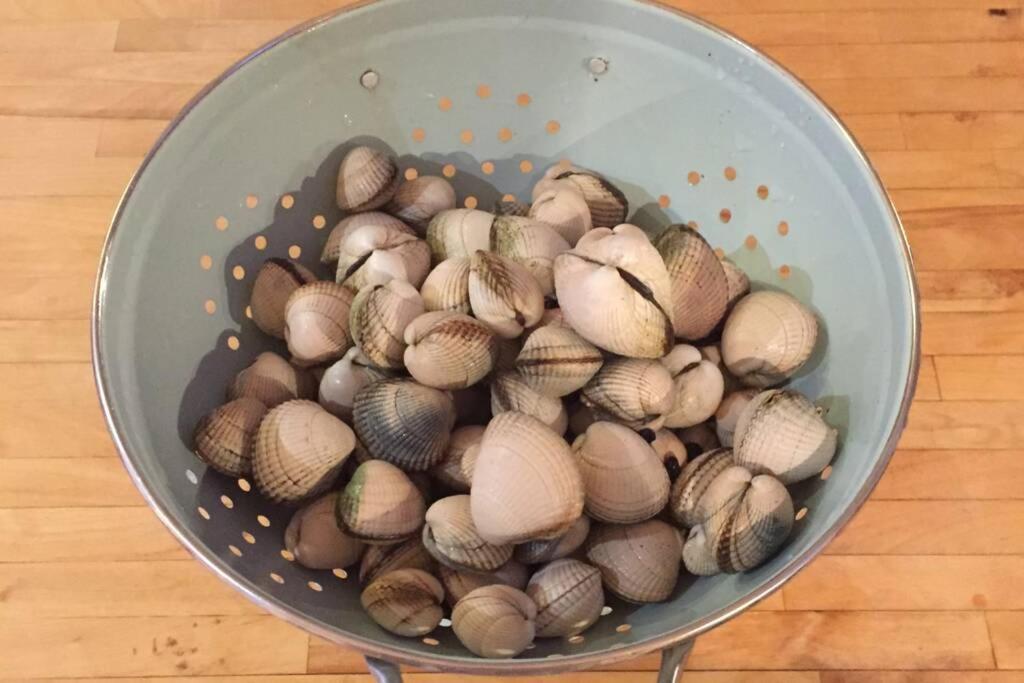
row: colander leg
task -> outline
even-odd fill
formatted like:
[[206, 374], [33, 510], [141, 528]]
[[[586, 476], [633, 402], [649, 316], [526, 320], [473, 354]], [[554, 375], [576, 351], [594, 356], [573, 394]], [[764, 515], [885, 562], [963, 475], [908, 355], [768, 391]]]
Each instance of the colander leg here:
[[686, 661], [695, 643], [695, 639], [690, 639], [668, 648], [662, 650], [662, 658], [657, 681], [660, 683], [676, 683], [682, 680], [682, 672], [684, 671]]
[[402, 683], [402, 678], [400, 668], [395, 664], [382, 660], [370, 657], [365, 657], [369, 671], [373, 677], [375, 683]]

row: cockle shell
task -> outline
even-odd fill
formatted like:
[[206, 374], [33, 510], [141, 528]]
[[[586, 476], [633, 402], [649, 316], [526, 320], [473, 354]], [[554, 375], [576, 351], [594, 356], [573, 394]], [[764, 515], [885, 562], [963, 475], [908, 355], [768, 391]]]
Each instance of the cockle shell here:
[[282, 258], [271, 258], [264, 262], [256, 276], [250, 298], [250, 305], [253, 323], [265, 333], [278, 338], [284, 338], [285, 320], [285, 306], [292, 293], [303, 285], [314, 282], [318, 279], [312, 272], [297, 262]]
[[525, 383], [542, 395], [554, 397], [564, 396], [580, 389], [597, 373], [605, 360], [599, 350], [568, 327], [555, 324], [538, 328], [529, 335], [516, 359], [515, 368]]
[[748, 277], [744, 271], [734, 263], [728, 259], [722, 259], [721, 264], [727, 280], [727, 306], [730, 310], [739, 300], [750, 292], [750, 282]]
[[715, 427], [717, 438], [724, 447], [732, 447], [734, 434], [738, 420], [748, 402], [759, 393], [759, 389], [748, 388], [736, 391], [725, 396], [715, 413]]
[[667, 429], [656, 430], [654, 440], [649, 443], [651, 447], [659, 457], [665, 469], [670, 481], [674, 481], [679, 475], [688, 459], [688, 453], [685, 445], [675, 433]]
[[635, 603], [659, 602], [667, 599], [676, 585], [679, 572], [682, 543], [678, 531], [666, 523], [656, 519], [652, 519], [640, 523], [627, 525], [601, 524], [595, 525], [587, 542], [587, 559], [600, 570], [605, 587], [623, 599]]
[[398, 569], [421, 569], [429, 573], [435, 572], [437, 568], [437, 563], [422, 544], [422, 539], [418, 535], [400, 543], [385, 545], [368, 545], [360, 562], [359, 579], [363, 584], [368, 584], [380, 576]]
[[229, 402], [215, 409], [199, 421], [194, 432], [194, 449], [198, 457], [214, 469], [229, 476], [238, 477], [248, 475], [251, 470], [251, 463], [254, 439], [260, 424], [268, 409], [263, 403], [253, 398], [242, 397]]
[[320, 382], [319, 391], [319, 402], [328, 411], [346, 421], [351, 421], [355, 395], [366, 385], [388, 377], [384, 372], [372, 366], [369, 361], [357, 347], [352, 347], [345, 355], [326, 370]]
[[498, 345], [496, 337], [488, 327], [479, 321], [464, 314], [442, 311], [426, 312], [417, 317], [405, 328], [404, 339], [407, 345], [404, 354], [405, 366], [414, 379], [424, 385], [441, 389], [454, 389], [465, 388], [478, 382], [490, 373], [497, 359]]
[[459, 257], [445, 260], [439, 263], [428, 275], [421, 288], [421, 293], [426, 311], [451, 311], [466, 314], [471, 312], [469, 293], [470, 258], [465, 257]]
[[632, 428], [648, 427], [655, 430], [661, 427], [665, 416], [673, 406], [674, 396], [674, 383], [667, 369], [659, 361], [630, 358], [616, 358], [606, 362], [590, 381], [583, 387], [580, 398], [583, 404], [589, 407], [597, 418], [620, 422]]
[[490, 246], [493, 252], [506, 257], [524, 266], [536, 278], [545, 297], [554, 293], [553, 268], [554, 259], [560, 254], [569, 250], [570, 245], [556, 230], [547, 224], [533, 219], [517, 216], [500, 216], [495, 219], [491, 229]]
[[809, 358], [817, 340], [818, 324], [814, 314], [792, 296], [779, 291], [760, 291], [749, 294], [739, 301], [728, 316], [722, 335], [721, 350], [724, 361], [729, 371], [747, 386], [766, 387], [777, 384], [794, 375]]
[[561, 399], [540, 394], [529, 386], [519, 374], [512, 372], [505, 372], [496, 376], [491, 382], [491, 414], [496, 415], [510, 411], [516, 411], [536, 418], [560, 435], [564, 434], [568, 426], [568, 414]]
[[366, 211], [380, 207], [387, 203], [394, 194], [401, 180], [397, 163], [392, 156], [380, 150], [365, 146], [357, 146], [348, 151], [342, 160], [339, 169], [336, 192], [337, 205], [341, 210], [354, 213]]
[[579, 634], [595, 623], [600, 616], [604, 603], [601, 573], [597, 568], [574, 559], [561, 559], [542, 567], [531, 578], [526, 588], [526, 594], [537, 604], [536, 637], [565, 637]]
[[577, 167], [561, 168], [557, 165], [545, 172], [545, 180], [535, 185], [533, 200], [537, 201], [541, 195], [553, 189], [566, 186], [576, 189], [587, 203], [591, 217], [591, 222], [594, 227], [612, 227], [625, 221], [628, 211], [628, 201], [620, 189], [603, 177], [592, 171]]
[[423, 545], [439, 562], [458, 570], [475, 571], [494, 571], [511, 559], [513, 551], [512, 544], [492, 544], [483, 539], [474, 525], [470, 509], [470, 497], [466, 495], [456, 495], [441, 499], [432, 504], [426, 513], [426, 523], [423, 529]]
[[725, 394], [731, 393], [743, 387], [743, 385], [730, 373], [723, 360], [719, 346], [714, 344], [701, 346], [699, 350], [702, 358], [714, 364], [718, 369], [722, 376], [724, 384]]
[[707, 488], [721, 472], [735, 464], [732, 451], [726, 447], [703, 453], [688, 463], [672, 486], [669, 502], [669, 509], [674, 520], [681, 525], [688, 528], [695, 526], [702, 521], [698, 512], [698, 504]]
[[347, 232], [341, 241], [335, 280], [356, 292], [368, 287], [383, 284], [393, 279], [408, 281], [416, 288], [421, 285], [430, 269], [430, 257], [428, 245], [406, 226], [366, 224]]
[[569, 556], [582, 546], [590, 532], [591, 520], [585, 515], [581, 515], [564, 534], [552, 539], [530, 541], [517, 545], [514, 552], [514, 559], [527, 564], [539, 564], [549, 562]]
[[364, 589], [361, 595], [361, 604], [373, 620], [384, 629], [399, 636], [414, 637], [426, 635], [437, 627], [443, 616], [442, 604], [444, 599], [444, 589], [435, 577], [419, 569], [399, 569], [379, 577]]
[[492, 224], [495, 219], [494, 214], [476, 209], [453, 209], [440, 212], [429, 223], [426, 234], [426, 240], [435, 263], [454, 258], [470, 258], [477, 250], [488, 250], [490, 246], [490, 233]]
[[650, 445], [632, 430], [616, 423], [600, 421], [590, 426], [584, 434], [577, 437], [572, 446], [583, 481], [585, 494], [585, 513], [594, 520], [622, 524], [636, 523], [652, 517], [663, 509], [668, 499], [670, 482], [664, 465]]
[[447, 447], [454, 422], [454, 408], [449, 394], [406, 379], [388, 379], [368, 385], [356, 395], [354, 406], [354, 424], [356, 432], [372, 456], [396, 465], [408, 471], [427, 470], [441, 460]]
[[583, 484], [571, 450], [561, 437], [537, 419], [519, 412], [507, 412], [494, 417], [487, 427], [475, 464], [471, 492], [471, 508], [474, 522], [481, 536], [490, 543], [501, 544], [556, 537], [566, 532], [583, 512]]
[[373, 365], [382, 368], [398, 369], [403, 367], [406, 344], [404, 340], [404, 330], [413, 320], [424, 312], [423, 300], [410, 283], [399, 280], [393, 280], [383, 285], [377, 285], [363, 289], [354, 298], [351, 307], [349, 330], [354, 342]]
[[659, 358], [670, 350], [674, 337], [670, 278], [661, 257], [640, 228], [626, 223], [613, 229], [596, 228], [585, 234], [571, 250], [558, 256], [554, 265], [554, 276], [557, 298], [566, 322], [585, 339], [601, 348], [619, 355], [642, 358]]
[[798, 482], [820, 473], [833, 458], [837, 443], [837, 430], [826, 423], [822, 416], [823, 411], [815, 406], [803, 395], [791, 390], [769, 390], [760, 393], [749, 401], [738, 418], [734, 434], [734, 451], [736, 463], [749, 469], [755, 474], [770, 473], [786, 485]]
[[520, 336], [524, 329], [538, 323], [544, 309], [543, 293], [536, 279], [521, 265], [500, 255], [485, 251], [476, 251], [472, 258], [469, 280], [469, 293], [471, 306], [475, 316], [494, 330], [500, 337], [513, 338]]
[[388, 544], [403, 541], [415, 535], [424, 524], [425, 502], [420, 492], [406, 474], [395, 466], [381, 460], [370, 460], [360, 465], [338, 498], [336, 512], [339, 526], [348, 534], [372, 544], [377, 543]]
[[726, 274], [718, 258], [711, 247], [697, 231], [685, 225], [674, 224], [665, 229], [653, 243], [663, 258], [670, 277], [676, 338], [684, 339], [698, 339], [708, 335], [725, 315], [729, 292]]
[[349, 317], [353, 294], [348, 288], [332, 282], [324, 281], [305, 285], [295, 290], [289, 298], [285, 306], [285, 325], [284, 334], [290, 353], [298, 360], [311, 363], [320, 363], [341, 358], [352, 345], [349, 329]]
[[589, 208], [581, 193], [564, 186], [550, 190], [539, 195], [530, 208], [529, 217], [548, 224], [572, 246], [587, 232], [593, 227]]
[[296, 562], [310, 569], [330, 569], [347, 567], [359, 561], [365, 547], [363, 542], [347, 535], [338, 527], [335, 511], [339, 492], [332, 492], [321, 497], [294, 513], [285, 531], [284, 540], [285, 549], [292, 553]]
[[490, 585], [505, 585], [520, 590], [524, 590], [530, 577], [529, 571], [525, 565], [514, 560], [510, 560], [493, 572], [473, 572], [456, 570], [444, 565], [439, 567], [439, 576], [445, 588], [447, 601], [452, 607], [464, 597], [477, 588]]
[[268, 351], [258, 355], [253, 363], [238, 373], [229, 388], [227, 393], [229, 400], [245, 397], [257, 399], [270, 409], [289, 400], [311, 398], [316, 395], [316, 386], [308, 371], [294, 366], [277, 354]]
[[348, 234], [365, 225], [384, 227], [401, 232], [410, 232], [409, 227], [399, 219], [379, 211], [370, 211], [362, 213], [354, 214], [341, 220], [330, 232], [322, 250], [320, 259], [323, 264], [336, 264], [340, 257], [342, 244]]
[[297, 502], [326, 490], [334, 483], [345, 461], [355, 447], [355, 436], [347, 425], [313, 401], [295, 400], [281, 404], [268, 412], [261, 423], [254, 442], [252, 464], [254, 481], [258, 489], [272, 502]]
[[497, 216], [509, 215], [514, 216], [528, 216], [530, 212], [530, 205], [517, 199], [507, 200], [509, 199], [502, 199], [495, 202], [493, 213]]
[[393, 197], [383, 209], [414, 228], [421, 236], [425, 235], [427, 226], [431, 219], [441, 211], [453, 209], [456, 203], [456, 194], [454, 189], [445, 178], [437, 176], [420, 176], [410, 180], [403, 181], [398, 187]]
[[467, 471], [463, 466], [463, 460], [468, 450], [472, 447], [478, 446], [482, 441], [485, 427], [477, 425], [470, 425], [457, 428], [452, 432], [448, 446], [442, 460], [431, 469], [430, 473], [439, 481], [446, 486], [457, 492], [468, 493], [470, 489], [472, 471]]
[[688, 457], [692, 458], [709, 451], [723, 446], [709, 422], [708, 422], [677, 430], [676, 434], [685, 447]]
[[674, 386], [674, 397], [672, 409], [665, 415], [665, 426], [672, 428], [686, 428], [703, 422], [713, 415], [721, 402], [724, 391], [724, 381], [721, 372], [713, 362], [703, 359], [697, 347], [681, 344], [660, 360], [672, 375]]
[[452, 627], [456, 635], [465, 647], [478, 656], [492, 658], [511, 658], [524, 651], [534, 638], [535, 632], [536, 605], [526, 594], [519, 590], [505, 585], [489, 585], [474, 590], [457, 603], [452, 613]]

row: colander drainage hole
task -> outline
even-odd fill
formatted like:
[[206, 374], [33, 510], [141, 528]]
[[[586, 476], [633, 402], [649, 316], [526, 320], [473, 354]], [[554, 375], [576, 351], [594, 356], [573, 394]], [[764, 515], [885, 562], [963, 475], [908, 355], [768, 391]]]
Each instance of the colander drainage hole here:
[[244, 478], [240, 478], [237, 482], [238, 488], [244, 492], [248, 492], [251, 491], [251, 485], [249, 481]]
[[229, 551], [234, 555], [238, 557], [242, 557], [242, 551], [235, 545], [232, 544], [228, 546]]
[[261, 514], [257, 516], [257, 522], [262, 526], [266, 528], [270, 528], [271, 524], [270, 520], [264, 515]]
[[348, 578], [348, 574], [346, 570], [341, 568], [336, 568], [331, 571], [337, 578], [344, 580]]
[[241, 535], [243, 539], [246, 543], [251, 544], [255, 544], [256, 542], [254, 535], [247, 531], [243, 531]]
[[230, 509], [234, 508], [234, 504], [231, 498], [226, 495], [220, 495], [220, 501], [225, 508]]
[[831, 465], [827, 465], [822, 471], [820, 477], [823, 481], [829, 478], [831, 474], [833, 469]]
[[190, 469], [186, 469], [186, 478], [190, 483], [194, 485], [198, 484], [198, 478], [196, 474]]
[[615, 630], [619, 633], [628, 633], [631, 629], [631, 625], [627, 624], [620, 624]]
[[316, 592], [322, 592], [323, 590], [322, 585], [315, 581], [310, 581], [306, 583], [310, 589]]
[[795, 516], [795, 520], [798, 521], [802, 520], [806, 516], [808, 512], [808, 507], [804, 506], [797, 512]]
[[269, 575], [271, 579], [275, 582], [279, 584], [285, 584], [284, 578], [275, 572], [271, 572]]
[[289, 562], [294, 562], [295, 558], [293, 553], [286, 549], [283, 549], [279, 552], [282, 558]]

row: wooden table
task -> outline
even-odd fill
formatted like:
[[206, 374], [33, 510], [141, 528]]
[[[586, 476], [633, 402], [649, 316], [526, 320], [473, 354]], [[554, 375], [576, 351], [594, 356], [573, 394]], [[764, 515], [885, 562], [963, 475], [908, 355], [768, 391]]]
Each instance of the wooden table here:
[[[901, 448], [871, 500], [829, 550], [780, 592], [698, 643], [687, 681], [1005, 683], [1024, 680], [1024, 40], [1020, 0], [677, 0], [679, 4], [749, 39], [804, 77], [842, 115], [871, 153], [902, 213], [915, 253], [924, 300], [924, 360], [918, 394]], [[262, 613], [188, 557], [145, 506], [120, 466], [96, 405], [89, 363], [88, 321], [95, 265], [108, 220], [123, 186], [160, 130], [195, 91], [241, 55], [300, 20], [330, 10], [338, 0], [0, 0], [0, 240], [6, 253], [0, 275], [0, 632], [0, 679], [198, 677], [240, 676], [243, 681], [317, 673], [326, 681], [368, 681], [361, 660]], [[562, 681], [650, 682], [654, 657], [629, 663], [622, 672], [577, 674]], [[426, 674], [409, 676], [412, 681], [469, 680]]]

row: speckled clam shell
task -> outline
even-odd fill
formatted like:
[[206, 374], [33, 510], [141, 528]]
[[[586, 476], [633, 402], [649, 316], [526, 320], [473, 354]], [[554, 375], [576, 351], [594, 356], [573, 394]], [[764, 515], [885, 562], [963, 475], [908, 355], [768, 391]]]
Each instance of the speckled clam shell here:
[[308, 371], [296, 367], [280, 356], [272, 352], [263, 352], [257, 356], [253, 363], [238, 373], [227, 390], [229, 400], [245, 397], [257, 399], [270, 409], [290, 400], [312, 398], [316, 395], [316, 387], [312, 377]]
[[511, 559], [514, 546], [510, 544], [491, 544], [481, 537], [474, 524], [470, 509], [470, 497], [466, 495], [455, 495], [435, 501], [427, 511], [422, 539], [425, 547], [439, 562], [454, 569], [470, 571], [494, 571]]
[[724, 397], [715, 414], [715, 429], [717, 437], [721, 444], [726, 447], [732, 447], [734, 434], [739, 417], [750, 400], [760, 393], [758, 389], [748, 388], [730, 393]]
[[726, 276], [727, 286], [727, 307], [731, 309], [739, 300], [750, 292], [750, 282], [748, 277], [743, 270], [729, 259], [721, 259], [721, 265]]
[[509, 259], [487, 251], [477, 251], [472, 257], [469, 284], [470, 303], [475, 316], [503, 338], [514, 338], [520, 336], [526, 328], [538, 323], [544, 309], [544, 302], [542, 290], [536, 279], [521, 265]]
[[718, 258], [711, 247], [697, 231], [685, 225], [677, 224], [669, 226], [653, 243], [663, 258], [670, 277], [676, 338], [691, 340], [705, 337], [716, 327], [725, 314], [729, 299], [729, 289], [726, 274]]
[[565, 320], [577, 333], [596, 346], [619, 355], [640, 358], [659, 358], [669, 351], [674, 339], [670, 278], [661, 257], [641, 229], [624, 223], [614, 229], [596, 228], [585, 234], [571, 250], [560, 255], [555, 259], [554, 274], [556, 295]]
[[816, 475], [828, 465], [835, 453], [837, 442], [837, 431], [824, 420], [821, 409], [817, 408], [803, 395], [791, 390], [768, 390], [757, 395], [748, 402], [738, 418], [734, 434], [734, 449], [736, 464], [744, 466], [756, 474], [767, 473], [774, 475], [784, 484], [792, 484]]
[[621, 190], [605, 178], [592, 171], [577, 167], [571, 167], [554, 174], [549, 180], [555, 182], [539, 183], [534, 190], [535, 194], [533, 198], [536, 202], [542, 194], [560, 186], [568, 186], [576, 189], [584, 199], [590, 211], [591, 222], [594, 227], [613, 227], [624, 222], [628, 213], [628, 201]]
[[585, 515], [581, 515], [564, 534], [552, 539], [529, 541], [517, 545], [514, 552], [515, 559], [526, 564], [542, 564], [566, 557], [572, 554], [583, 545], [590, 531], [591, 519]]
[[382, 207], [392, 198], [401, 181], [398, 167], [394, 158], [385, 152], [366, 146], [361, 146], [350, 149], [341, 161], [336, 188], [336, 200], [339, 208], [348, 212], [362, 212]]
[[604, 597], [601, 574], [597, 568], [574, 559], [562, 559], [551, 563], [539, 569], [531, 578], [526, 588], [526, 594], [537, 604], [536, 637], [568, 637], [583, 632], [597, 621], [604, 605]]
[[418, 238], [409, 227], [389, 225], [363, 225], [346, 233], [341, 242], [335, 280], [355, 291], [377, 285], [384, 284], [393, 279], [409, 282], [416, 288], [420, 287], [430, 269], [430, 258], [429, 249], [425, 241]]
[[319, 386], [319, 402], [329, 412], [346, 421], [351, 421], [355, 395], [366, 385], [386, 378], [387, 374], [371, 365], [369, 361], [357, 347], [351, 347], [345, 356], [325, 370]]
[[399, 636], [414, 637], [426, 635], [437, 627], [443, 616], [442, 604], [444, 599], [444, 590], [439, 581], [428, 573], [418, 569], [400, 569], [379, 577], [364, 589], [360, 597], [362, 606], [374, 621], [384, 629]]
[[781, 382], [795, 374], [809, 358], [814, 349], [818, 333], [818, 324], [814, 314], [792, 296], [779, 291], [758, 291], [750, 294], [740, 300], [728, 316], [722, 335], [721, 350], [724, 362], [731, 373], [746, 385], [764, 388]]
[[653, 519], [630, 525], [599, 524], [594, 526], [587, 542], [587, 559], [600, 570], [605, 587], [623, 599], [635, 603], [659, 602], [667, 599], [675, 587], [679, 573], [682, 544], [679, 534], [673, 527], [657, 519]]
[[670, 481], [676, 481], [688, 459], [688, 454], [685, 444], [675, 433], [668, 429], [658, 429], [654, 434], [654, 438], [649, 444], [661, 461]]
[[495, 202], [493, 213], [497, 216], [528, 216], [531, 208], [530, 204], [514, 199], [510, 200], [502, 199]]
[[389, 462], [408, 471], [420, 471], [427, 470], [441, 460], [447, 447], [454, 422], [454, 409], [451, 399], [445, 392], [424, 386], [408, 379], [390, 379], [370, 384], [356, 395], [354, 407], [354, 425], [357, 434], [373, 457]]
[[560, 397], [581, 389], [598, 371], [605, 360], [599, 350], [568, 327], [555, 324], [538, 328], [528, 336], [515, 362], [515, 368], [524, 381], [534, 390], [545, 396]]
[[713, 362], [703, 359], [699, 350], [695, 347], [681, 344], [676, 346], [669, 354], [661, 359], [662, 364], [668, 369], [672, 376], [674, 385], [674, 397], [672, 407], [665, 416], [665, 426], [672, 428], [686, 428], [703, 422], [712, 417], [721, 402], [724, 391], [724, 380], [721, 372]]
[[570, 245], [560, 234], [547, 224], [527, 217], [511, 216], [498, 216], [492, 225], [490, 247], [493, 252], [506, 257], [524, 266], [540, 285], [544, 296], [550, 296], [554, 292], [553, 269], [554, 259], [560, 254], [569, 250]]
[[477, 250], [486, 250], [490, 248], [490, 233], [492, 224], [495, 218], [494, 214], [485, 211], [473, 209], [454, 209], [440, 212], [429, 223], [426, 233], [426, 239], [434, 264], [452, 258], [470, 258]]
[[256, 399], [243, 397], [229, 402], [215, 409], [200, 420], [196, 427], [193, 440], [194, 449], [198, 457], [214, 469], [229, 476], [238, 477], [248, 475], [251, 470], [251, 463], [254, 439], [260, 424], [268, 409], [265, 405]]
[[415, 380], [427, 386], [442, 389], [456, 389], [465, 388], [478, 382], [488, 375], [494, 367], [498, 353], [498, 342], [491, 329], [479, 321], [466, 315], [452, 312], [435, 311], [425, 313], [413, 320], [405, 329], [404, 340], [407, 345], [404, 355], [405, 367]]
[[710, 450], [714, 450], [723, 446], [709, 422], [706, 422], [679, 430], [675, 432], [685, 447], [688, 457], [693, 458]]
[[661, 427], [665, 416], [674, 404], [674, 383], [667, 369], [658, 361], [628, 358], [617, 358], [608, 361], [582, 389], [580, 400], [593, 411], [596, 417], [622, 423], [632, 428], [648, 427], [655, 430]]
[[317, 499], [294, 513], [285, 531], [284, 538], [284, 548], [292, 553], [296, 562], [310, 569], [330, 569], [347, 567], [359, 561], [366, 546], [363, 542], [346, 534], [338, 527], [335, 512], [339, 492], [331, 492]]
[[381, 460], [370, 460], [360, 465], [337, 500], [336, 514], [339, 526], [348, 534], [372, 544], [380, 543], [387, 544], [403, 541], [415, 536], [424, 523], [425, 503], [421, 493], [405, 473], [393, 465]]
[[428, 275], [421, 288], [421, 293], [426, 311], [449, 311], [466, 314], [471, 312], [469, 289], [470, 259], [466, 257], [459, 257], [445, 260], [439, 263]]
[[669, 508], [674, 520], [684, 527], [689, 528], [701, 522], [698, 510], [698, 503], [710, 484], [721, 472], [735, 464], [732, 451], [726, 447], [701, 454], [688, 463], [673, 484], [670, 495]]
[[590, 426], [584, 434], [577, 437], [572, 446], [583, 481], [585, 494], [585, 513], [594, 520], [622, 524], [634, 523], [651, 518], [663, 509], [668, 500], [670, 484], [668, 474], [660, 458], [646, 441], [632, 430], [616, 423], [600, 421]]
[[470, 425], [457, 428], [452, 432], [449, 443], [442, 460], [429, 471], [433, 477], [455, 492], [466, 493], [470, 492], [471, 476], [472, 472], [463, 468], [463, 460], [468, 450], [472, 447], [478, 446], [482, 441], [485, 428], [479, 425]]
[[300, 362], [321, 363], [341, 358], [352, 345], [349, 329], [349, 317], [353, 294], [349, 289], [336, 283], [324, 281], [305, 285], [295, 290], [289, 298], [285, 306], [285, 337], [290, 353]]
[[445, 588], [447, 601], [452, 607], [472, 591], [484, 586], [495, 585], [505, 585], [520, 590], [524, 590], [530, 577], [528, 568], [523, 564], [514, 560], [510, 560], [493, 572], [473, 572], [456, 570], [444, 565], [439, 566], [439, 576]]
[[359, 570], [359, 581], [365, 585], [385, 574], [398, 569], [421, 569], [429, 573], [434, 573], [437, 568], [437, 563], [422, 544], [421, 538], [417, 535], [403, 542], [385, 545], [368, 545], [361, 560]]
[[493, 416], [510, 411], [515, 411], [532, 416], [560, 435], [564, 434], [568, 426], [568, 415], [564, 404], [560, 398], [546, 396], [535, 391], [518, 373], [507, 372], [496, 375], [491, 384], [491, 409]]
[[548, 224], [572, 246], [587, 232], [593, 227], [589, 208], [581, 193], [567, 187], [559, 187], [543, 193], [538, 196], [530, 208], [529, 217]]
[[324, 491], [334, 483], [345, 461], [355, 447], [355, 436], [347, 425], [312, 401], [298, 400], [284, 403], [269, 411], [261, 423], [254, 442], [252, 464], [254, 481], [258, 489], [273, 502], [299, 502]]
[[424, 312], [423, 300], [411, 284], [398, 280], [393, 280], [385, 284], [366, 288], [356, 295], [351, 306], [349, 329], [353, 341], [372, 364], [381, 368], [399, 369], [404, 367], [404, 355], [405, 351], [404, 330], [416, 318]]
[[323, 264], [335, 264], [339, 261], [342, 245], [347, 235], [357, 229], [366, 225], [383, 227], [400, 232], [410, 232], [409, 227], [399, 219], [379, 211], [371, 211], [352, 215], [341, 220], [330, 232], [322, 250], [320, 259]]
[[405, 180], [398, 187], [393, 197], [384, 208], [384, 210], [414, 228], [421, 236], [425, 235], [427, 226], [434, 216], [442, 211], [454, 209], [456, 202], [456, 194], [454, 189], [445, 178], [437, 176], [420, 176], [410, 180]]
[[250, 298], [250, 307], [253, 321], [259, 329], [265, 333], [278, 338], [284, 338], [285, 320], [285, 306], [292, 293], [301, 286], [318, 280], [313, 273], [297, 262], [282, 258], [271, 258], [264, 262], [256, 276]]
[[521, 653], [533, 642], [535, 631], [536, 604], [524, 593], [512, 587], [501, 585], [489, 585], [474, 590], [457, 603], [452, 613], [452, 627], [456, 636], [465, 647], [478, 656], [490, 658], [511, 658]]
[[518, 412], [507, 412], [494, 417], [487, 427], [475, 464], [471, 493], [471, 508], [474, 522], [482, 537], [494, 544], [519, 543], [529, 540], [554, 538], [566, 532], [582, 513], [584, 500], [582, 480], [569, 446], [560, 436], [537, 419]]

